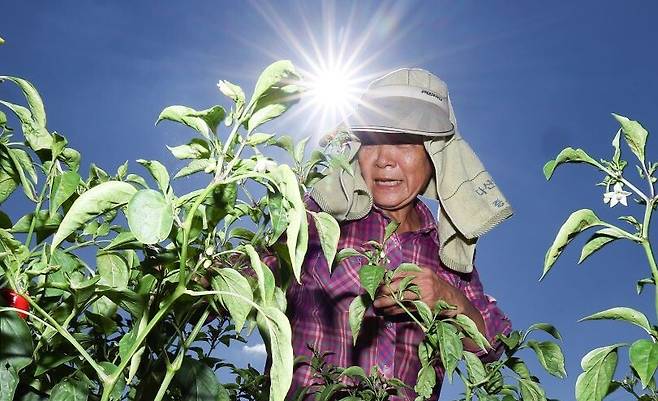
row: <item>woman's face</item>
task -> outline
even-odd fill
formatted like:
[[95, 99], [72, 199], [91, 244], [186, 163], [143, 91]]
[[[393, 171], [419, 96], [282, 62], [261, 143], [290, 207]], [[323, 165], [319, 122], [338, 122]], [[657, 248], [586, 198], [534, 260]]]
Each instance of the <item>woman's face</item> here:
[[423, 137], [409, 134], [358, 133], [361, 144], [358, 155], [358, 162], [364, 179], [373, 196], [375, 205], [385, 210], [398, 210], [408, 205], [424, 190], [433, 174], [432, 165], [423, 145]]

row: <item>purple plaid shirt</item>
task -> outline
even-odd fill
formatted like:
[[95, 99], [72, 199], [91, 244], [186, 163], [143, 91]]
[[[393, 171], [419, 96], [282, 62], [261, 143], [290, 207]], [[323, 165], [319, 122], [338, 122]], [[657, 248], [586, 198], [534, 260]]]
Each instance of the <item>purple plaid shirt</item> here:
[[[354, 345], [349, 323], [349, 305], [356, 296], [365, 292], [360, 286], [358, 271], [365, 259], [358, 256], [345, 259], [330, 271], [322, 251], [316, 229], [311, 222], [309, 229], [309, 248], [305, 259], [301, 285], [293, 284], [288, 292], [288, 314], [292, 328], [292, 338], [295, 355], [311, 355], [307, 344], [319, 351], [332, 353], [326, 358], [327, 362], [340, 366], [360, 365], [367, 373], [375, 364], [386, 377], [397, 377], [413, 388], [420, 366], [417, 354], [417, 346], [423, 338], [423, 333], [414, 322], [395, 322], [374, 314], [371, 307], [366, 313], [356, 345]], [[495, 349], [480, 357], [485, 360], [494, 360], [500, 355], [501, 347], [493, 340], [497, 333], [509, 333], [512, 324], [496, 305], [495, 298], [485, 295], [476, 270], [468, 274], [457, 273], [444, 267], [438, 257], [439, 243], [435, 220], [426, 205], [417, 199], [415, 206], [423, 226], [417, 231], [393, 234], [385, 244], [385, 250], [392, 269], [405, 261], [434, 269], [441, 278], [462, 291], [481, 314], [486, 325], [486, 336]], [[390, 220], [378, 208], [374, 207], [363, 219], [342, 223], [338, 249], [348, 248], [363, 249], [361, 245], [370, 240], [383, 241], [385, 228]], [[295, 370], [290, 394], [300, 387], [312, 384], [312, 373], [307, 365], [302, 365]], [[319, 212], [319, 206], [310, 198], [306, 197], [307, 209]], [[414, 391], [404, 390], [402, 399], [414, 400]], [[432, 400], [438, 399], [441, 383], [439, 379]], [[443, 377], [442, 366], [436, 366], [439, 377]]]

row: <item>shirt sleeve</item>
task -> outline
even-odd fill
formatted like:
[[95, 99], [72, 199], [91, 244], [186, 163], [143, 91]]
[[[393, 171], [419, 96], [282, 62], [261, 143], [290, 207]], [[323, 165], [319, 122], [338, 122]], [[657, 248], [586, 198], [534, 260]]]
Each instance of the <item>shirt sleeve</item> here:
[[503, 352], [503, 344], [495, 339], [496, 335], [501, 334], [508, 335], [512, 329], [511, 321], [509, 319], [497, 305], [496, 300], [485, 293], [476, 268], [474, 267], [473, 271], [463, 279], [463, 283], [462, 290], [471, 303], [480, 313], [483, 319], [485, 325], [486, 337], [493, 349], [487, 351], [481, 350], [476, 354], [485, 362], [491, 362], [497, 360]]

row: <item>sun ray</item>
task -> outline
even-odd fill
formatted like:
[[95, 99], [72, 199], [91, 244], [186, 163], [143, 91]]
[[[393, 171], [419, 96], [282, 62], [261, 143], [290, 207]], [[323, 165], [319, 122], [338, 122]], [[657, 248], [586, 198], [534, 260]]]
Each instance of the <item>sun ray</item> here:
[[[285, 15], [275, 8], [272, 3], [250, 0], [252, 5], [275, 34], [294, 54], [277, 55], [272, 58], [291, 58], [303, 77], [301, 84], [306, 90], [302, 96], [302, 101], [287, 114], [298, 121], [302, 132], [311, 131], [316, 137], [329, 131], [351, 114], [368, 82], [390, 70], [380, 66], [383, 56], [414, 28], [414, 22], [399, 24], [408, 16], [409, 6], [381, 3], [366, 11], [354, 4], [348, 9], [341, 9], [331, 0], [322, 1], [319, 16], [315, 9], [304, 2], [296, 2], [294, 7], [289, 7]], [[269, 56], [276, 52], [271, 49], [260, 49]]]

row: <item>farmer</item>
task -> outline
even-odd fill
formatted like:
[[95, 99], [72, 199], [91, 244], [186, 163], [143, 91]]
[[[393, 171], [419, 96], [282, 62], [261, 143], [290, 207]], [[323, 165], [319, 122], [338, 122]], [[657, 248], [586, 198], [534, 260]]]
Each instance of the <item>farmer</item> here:
[[[382, 243], [386, 225], [392, 220], [399, 223], [397, 230], [385, 243], [385, 252], [391, 269], [405, 262], [415, 263], [422, 269], [413, 280], [420, 290], [420, 299], [432, 308], [441, 299], [457, 307], [445, 316], [461, 313], [471, 318], [493, 347], [489, 352], [481, 350], [469, 339], [464, 340], [465, 349], [474, 352], [486, 361], [497, 359], [501, 350], [495, 336], [499, 333], [509, 333], [511, 325], [492, 297], [485, 295], [474, 264], [475, 244], [479, 237], [512, 214], [512, 209], [476, 156], [458, 132], [446, 85], [437, 77], [422, 69], [400, 69], [375, 80], [366, 91], [355, 113], [345, 121], [347, 140], [342, 143], [344, 153], [353, 168], [352, 174], [344, 169], [329, 169], [327, 176], [314, 185], [307, 199], [308, 209], [328, 212], [341, 223], [339, 248], [367, 249], [366, 242], [374, 240]], [[293, 285], [288, 292], [288, 311], [293, 331], [293, 345], [296, 355], [311, 355], [308, 346], [322, 352], [329, 351], [327, 362], [340, 366], [361, 365], [368, 373], [374, 365], [387, 377], [397, 377], [413, 388], [420, 366], [417, 349], [424, 335], [417, 324], [407, 318], [386, 289], [380, 287], [373, 308], [367, 311], [355, 345], [349, 323], [349, 304], [364, 291], [360, 286], [358, 270], [366, 261], [361, 257], [350, 257], [330, 269], [325, 260], [315, 227], [311, 223], [309, 248], [305, 261], [301, 285]], [[313, 384], [312, 372], [308, 365], [295, 369], [290, 395]], [[439, 200], [439, 223], [417, 195], [421, 195]], [[403, 390], [403, 399], [413, 400], [416, 394], [411, 390]], [[432, 399], [438, 399], [441, 383], [439, 379]], [[399, 283], [399, 278], [392, 283], [393, 290]], [[443, 367], [435, 366], [442, 376]]]

